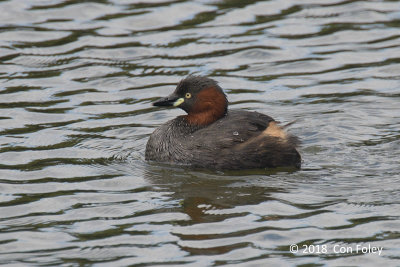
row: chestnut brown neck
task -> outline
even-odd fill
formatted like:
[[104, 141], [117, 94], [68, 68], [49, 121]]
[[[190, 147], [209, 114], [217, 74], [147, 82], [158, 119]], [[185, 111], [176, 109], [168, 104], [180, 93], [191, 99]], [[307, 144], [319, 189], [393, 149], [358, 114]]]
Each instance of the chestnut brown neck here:
[[191, 124], [200, 125], [204, 126], [212, 123], [219, 119], [225, 115], [227, 111], [227, 100], [224, 94], [219, 90], [214, 87], [210, 87], [203, 90], [197, 94], [196, 101], [194, 105], [186, 117], [187, 121]]

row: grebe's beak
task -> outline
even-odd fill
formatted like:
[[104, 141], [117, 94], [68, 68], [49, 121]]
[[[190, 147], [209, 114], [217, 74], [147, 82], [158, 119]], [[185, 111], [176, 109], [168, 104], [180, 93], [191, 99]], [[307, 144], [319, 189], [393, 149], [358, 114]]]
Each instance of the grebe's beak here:
[[158, 100], [153, 103], [153, 106], [172, 106], [177, 107], [184, 102], [184, 98], [181, 98], [174, 93], [166, 97], [162, 98]]

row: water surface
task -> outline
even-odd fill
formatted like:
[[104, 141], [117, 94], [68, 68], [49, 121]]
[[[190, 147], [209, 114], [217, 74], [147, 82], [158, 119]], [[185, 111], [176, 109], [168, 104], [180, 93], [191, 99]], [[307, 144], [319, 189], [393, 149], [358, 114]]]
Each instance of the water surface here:
[[[0, 266], [133, 266], [167, 265], [212, 266], [291, 266], [307, 264], [311, 266], [395, 266], [400, 258], [400, 176], [399, 172], [400, 144], [400, 8], [398, 1], [87, 1], [30, 1], [10, 0], [0, 2], [0, 133]], [[147, 163], [144, 159], [145, 145], [150, 134], [158, 126], [183, 112], [176, 109], [160, 109], [151, 106], [151, 102], [170, 93], [180, 79], [189, 74], [207, 75], [217, 80], [228, 95], [231, 107], [265, 113], [284, 123], [295, 121], [288, 130], [302, 139], [303, 169], [297, 172], [277, 171], [211, 172]], [[357, 247], [383, 247], [382, 254], [356, 251]], [[291, 244], [300, 248], [296, 254], [290, 251]], [[304, 251], [304, 246], [323, 250]]]

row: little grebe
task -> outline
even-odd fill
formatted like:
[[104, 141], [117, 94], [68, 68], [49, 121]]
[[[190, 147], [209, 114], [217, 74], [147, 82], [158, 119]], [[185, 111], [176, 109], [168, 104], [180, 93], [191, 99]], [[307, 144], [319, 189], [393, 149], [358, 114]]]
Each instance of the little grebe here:
[[172, 106], [181, 108], [188, 113], [164, 123], [152, 133], [147, 143], [145, 155], [146, 160], [176, 164], [190, 165], [190, 167], [223, 170], [233, 170], [263, 168], [286, 167], [301, 168], [301, 158], [296, 148], [298, 141], [296, 137], [285, 132], [272, 117], [259, 113], [240, 110], [228, 110], [228, 102], [226, 96], [217, 82], [212, 79], [201, 76], [188, 76], [179, 83], [176, 89], [172, 94], [153, 103], [154, 106]]

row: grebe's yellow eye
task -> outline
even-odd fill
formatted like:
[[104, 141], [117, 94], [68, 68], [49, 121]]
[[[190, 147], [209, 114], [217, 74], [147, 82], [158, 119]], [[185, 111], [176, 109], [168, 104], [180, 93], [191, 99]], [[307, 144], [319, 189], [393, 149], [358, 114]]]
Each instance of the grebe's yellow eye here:
[[186, 93], [185, 96], [187, 98], [191, 98], [191, 93]]

